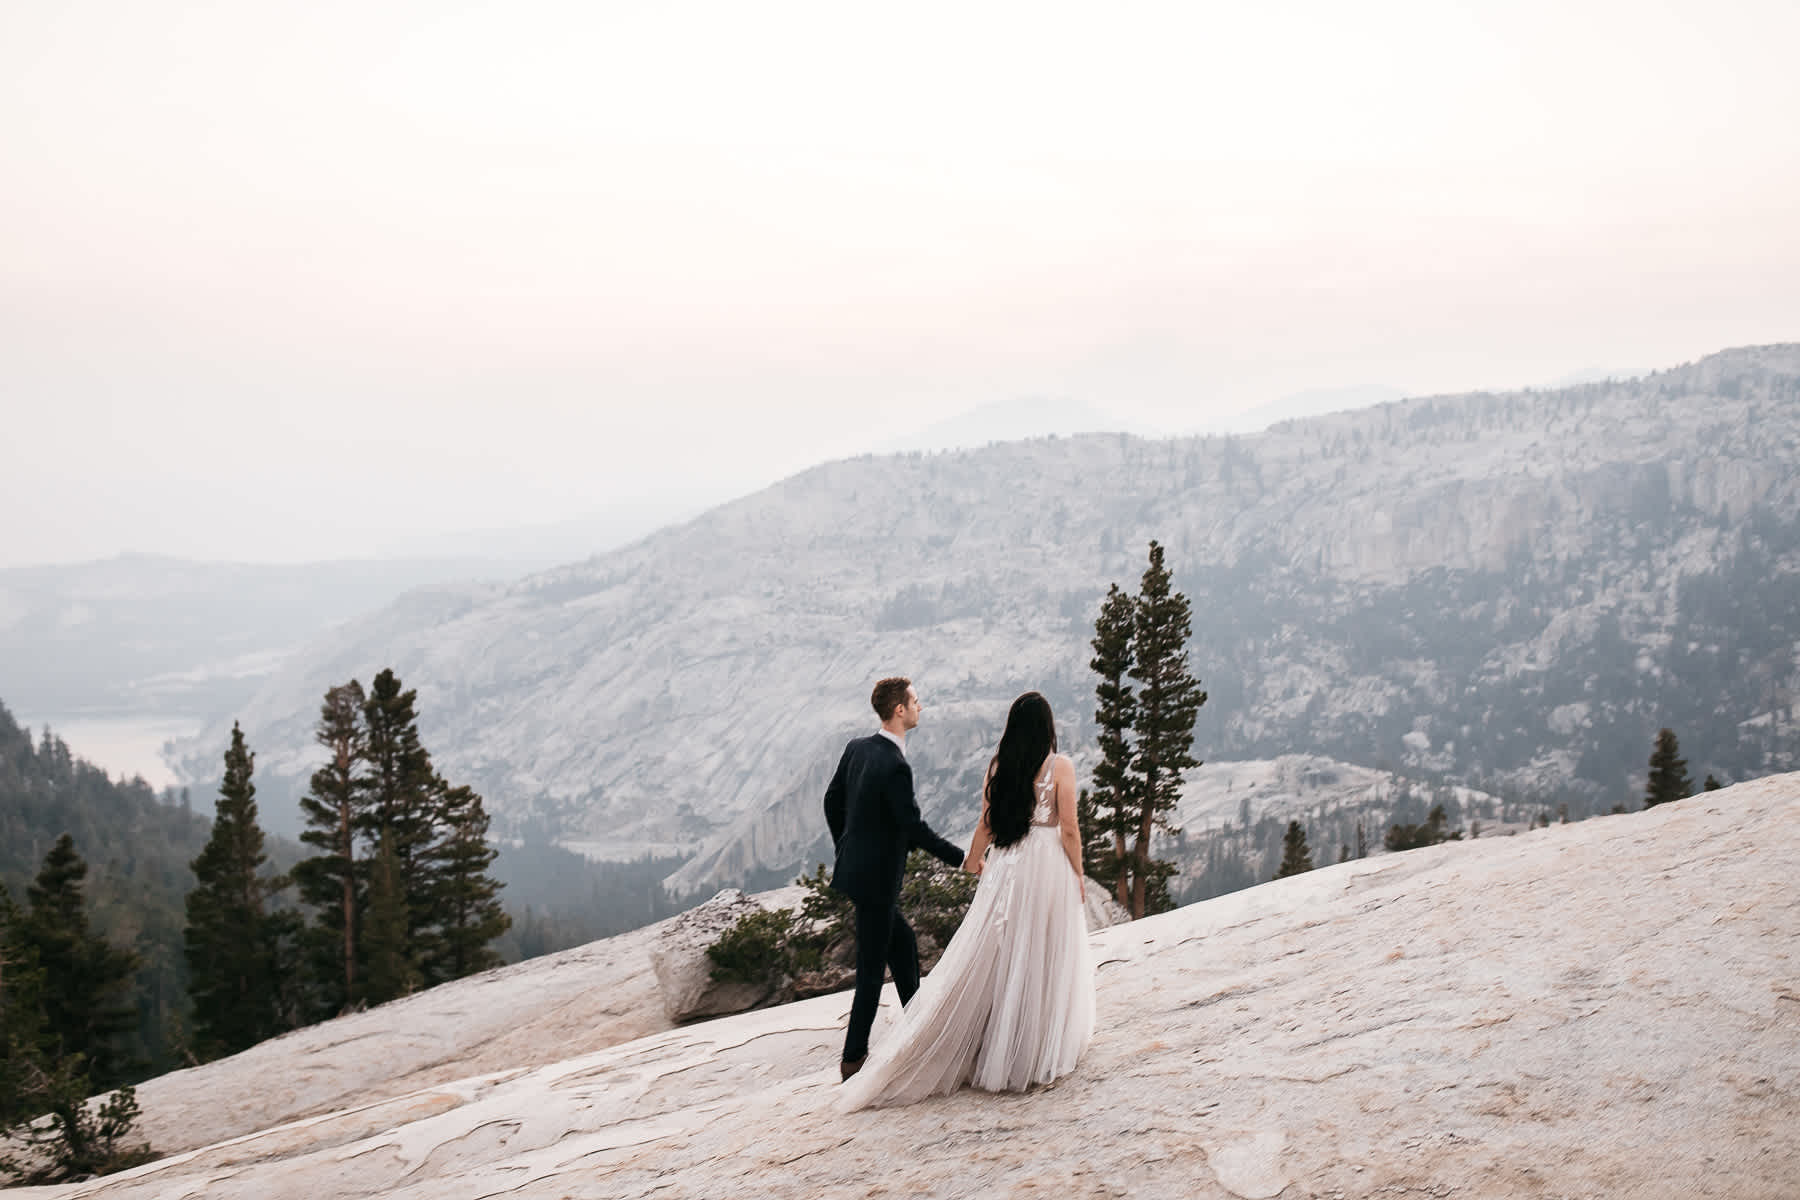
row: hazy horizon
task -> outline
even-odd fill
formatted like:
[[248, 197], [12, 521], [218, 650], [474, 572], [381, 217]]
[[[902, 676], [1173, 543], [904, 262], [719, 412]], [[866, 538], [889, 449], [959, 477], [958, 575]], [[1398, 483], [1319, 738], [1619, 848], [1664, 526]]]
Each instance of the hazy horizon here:
[[18, 0], [0, 15], [0, 393], [8, 398], [0, 499], [19, 515], [0, 565], [82, 561], [130, 550], [228, 562], [362, 558], [464, 532], [715, 503], [821, 461], [891, 444], [990, 404], [1052, 396], [1138, 429], [1202, 430], [1316, 389], [1379, 387], [1421, 394], [1540, 385], [1596, 366], [1663, 368], [1733, 346], [1800, 339], [1800, 77], [1786, 60], [1800, 33], [1800, 9], [1779, 3], [1525, 4], [1484, 12], [1392, 0], [1352, 12], [1317, 1], [1279, 10], [924, 6], [894, 18], [820, 4], [595, 7], [554, 0], [440, 6], [419, 0], [148, 7], [118, 0]]

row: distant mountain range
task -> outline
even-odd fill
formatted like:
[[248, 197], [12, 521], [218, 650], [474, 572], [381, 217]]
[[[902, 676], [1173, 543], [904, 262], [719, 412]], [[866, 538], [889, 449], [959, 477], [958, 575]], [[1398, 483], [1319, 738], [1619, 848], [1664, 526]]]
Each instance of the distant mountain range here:
[[[685, 890], [787, 871], [821, 852], [818, 799], [842, 739], [867, 727], [869, 682], [897, 670], [917, 679], [928, 710], [911, 748], [930, 815], [958, 832], [974, 820], [976, 783], [1011, 697], [1030, 686], [1047, 692], [1077, 758], [1091, 743], [1090, 621], [1108, 583], [1136, 584], [1148, 539], [1160, 538], [1195, 609], [1192, 662], [1213, 697], [1201, 713], [1196, 748], [1203, 759], [1268, 759], [1299, 751], [1579, 814], [1633, 800], [1656, 728], [1677, 727], [1693, 769], [1734, 779], [1793, 766], [1800, 643], [1800, 346], [1736, 349], [1640, 379], [1545, 391], [1419, 398], [1280, 425], [1261, 435], [1148, 440], [1117, 434], [1051, 438], [928, 455], [872, 456], [825, 464], [620, 550], [516, 581], [421, 588], [284, 662], [240, 709], [266, 788], [293, 787], [312, 767], [311, 727], [326, 687], [392, 665], [420, 694], [421, 728], [448, 775], [478, 784], [503, 829], [549, 828], [592, 853], [628, 857], [680, 848], [695, 855], [672, 881]], [[183, 768], [202, 779], [215, 770], [228, 722], [183, 746]]]
[[[79, 721], [130, 719], [133, 735], [233, 712], [287, 657], [345, 620], [386, 606], [412, 588], [470, 581], [506, 581], [617, 549], [668, 525], [687, 521], [730, 497], [722, 489], [647, 497], [554, 521], [421, 536], [391, 545], [380, 556], [312, 563], [204, 562], [138, 552], [82, 563], [0, 568], [0, 679], [24, 713], [55, 714], [64, 727], [80, 728]], [[1030, 438], [1096, 432], [1127, 432], [1146, 437], [1167, 436], [1081, 400], [1054, 397], [1023, 397], [983, 405], [873, 448], [875, 453], [944, 452]], [[1300, 392], [1230, 418], [1222, 428], [1256, 432], [1277, 421], [1374, 404], [1401, 394], [1383, 386]], [[137, 760], [112, 769], [144, 769]]]
[[561, 521], [421, 538], [384, 557], [305, 563], [204, 562], [138, 552], [84, 563], [0, 568], [0, 684], [22, 712], [153, 717], [217, 717], [240, 706], [286, 657], [351, 617], [382, 608], [414, 588], [460, 582], [509, 580], [616, 548], [675, 520], [692, 518], [703, 506], [668, 499]]
[[507, 577], [524, 572], [502, 561], [478, 558], [422, 558], [294, 564], [209, 563], [130, 553], [107, 560], [78, 564], [0, 569], [0, 655], [6, 699], [23, 712], [147, 713], [212, 717], [242, 704], [286, 656], [339, 622], [392, 602], [396, 595], [423, 584], [452, 579]]

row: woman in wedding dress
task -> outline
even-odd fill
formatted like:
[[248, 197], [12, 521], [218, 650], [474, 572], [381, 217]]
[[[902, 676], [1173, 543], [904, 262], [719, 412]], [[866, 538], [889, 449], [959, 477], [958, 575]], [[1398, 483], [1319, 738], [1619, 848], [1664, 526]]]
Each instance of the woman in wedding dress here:
[[1077, 788], [1072, 762], [1057, 752], [1051, 707], [1041, 694], [1029, 691], [1014, 702], [983, 788], [983, 809], [968, 856], [981, 875], [976, 894], [955, 936], [888, 1036], [875, 1046], [865, 1066], [844, 1085], [843, 1106], [848, 1109], [906, 1103], [969, 1084], [988, 1091], [1017, 1090], [1048, 1083], [1071, 1071], [1091, 1038], [1095, 1020], [1094, 976], [1082, 899], [1081, 838], [1076, 815]]

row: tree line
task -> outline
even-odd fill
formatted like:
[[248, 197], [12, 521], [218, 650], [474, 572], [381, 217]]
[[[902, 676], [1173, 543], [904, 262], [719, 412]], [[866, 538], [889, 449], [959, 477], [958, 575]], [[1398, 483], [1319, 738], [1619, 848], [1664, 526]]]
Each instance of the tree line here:
[[[270, 870], [255, 799], [254, 756], [234, 723], [210, 835], [193, 860], [182, 934], [192, 1028], [168, 1014], [167, 1039], [190, 1064], [232, 1054], [289, 1029], [499, 965], [491, 945], [510, 925], [489, 870], [497, 852], [485, 840], [489, 821], [479, 794], [436, 773], [417, 729], [416, 694], [385, 669], [366, 694], [355, 680], [327, 691], [316, 736], [329, 754], [302, 803], [307, 825], [301, 839], [316, 852], [285, 873]], [[0, 1178], [42, 1184], [120, 1169], [150, 1156], [149, 1148], [126, 1144], [138, 1108], [130, 1083], [146, 1067], [133, 984], [142, 960], [93, 931], [84, 885], [90, 869], [67, 832], [51, 845], [19, 906], [0, 881], [0, 1143]], [[0, 777], [25, 809], [43, 797], [44, 766], [54, 778], [78, 773], [65, 748], [45, 735], [46, 762], [0, 708]], [[103, 1105], [88, 1105], [88, 1097], [114, 1089]]]
[[[326, 691], [314, 737], [327, 754], [300, 803], [305, 824], [300, 840], [315, 852], [284, 874], [268, 871], [253, 784], [254, 757], [234, 724], [212, 835], [193, 867], [197, 883], [187, 899], [186, 953], [191, 976], [194, 1055], [202, 1060], [236, 1052], [283, 1031], [497, 966], [501, 958], [489, 945], [511, 925], [489, 869], [498, 852], [486, 841], [489, 820], [480, 795], [467, 785], [453, 785], [436, 771], [419, 735], [415, 696], [389, 668], [377, 675], [367, 693], [356, 679]], [[293, 903], [280, 902], [291, 887]]]
[[[1693, 795], [1693, 786], [1674, 731], [1666, 727], [1658, 731], [1648, 763], [1643, 809], [1648, 809]], [[1389, 825], [1382, 841], [1388, 851], [1404, 851], [1464, 838], [1462, 831], [1448, 828], [1449, 819], [1442, 803], [1434, 806], [1423, 823], [1411, 824], [1400, 822]], [[1300, 820], [1290, 820], [1284, 838], [1282, 860], [1273, 878], [1278, 879], [1315, 869], [1305, 830]], [[1703, 791], [1719, 790], [1724, 786], [1710, 773], [1705, 776]], [[1533, 818], [1532, 827], [1551, 824], [1549, 812]], [[1364, 857], [1359, 824], [1357, 858]], [[1337, 861], [1346, 861], [1351, 855], [1346, 846]], [[1622, 805], [1614, 807], [1614, 814], [1626, 811]], [[1479, 835], [1479, 822], [1474, 823], [1473, 833]], [[1565, 805], [1563, 821], [1568, 819]]]
[[54, 845], [66, 832], [89, 866], [82, 885], [92, 928], [137, 956], [127, 1003], [134, 1020], [119, 1042], [138, 1078], [175, 1067], [181, 1060], [169, 1049], [166, 1031], [187, 1006], [186, 968], [181, 949], [185, 917], [183, 900], [194, 879], [188, 865], [206, 841], [210, 822], [182, 808], [178, 792], [160, 796], [142, 779], [114, 782], [102, 769], [78, 757], [48, 728], [37, 737], [20, 727], [0, 703], [0, 879], [23, 908], [28, 890]]

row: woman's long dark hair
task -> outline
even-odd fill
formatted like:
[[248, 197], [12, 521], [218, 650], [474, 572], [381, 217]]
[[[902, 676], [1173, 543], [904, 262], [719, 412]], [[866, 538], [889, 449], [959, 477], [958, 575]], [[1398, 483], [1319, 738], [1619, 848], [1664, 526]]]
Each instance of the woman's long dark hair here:
[[1013, 701], [985, 789], [989, 829], [996, 847], [1005, 847], [1021, 841], [1029, 830], [1035, 801], [1034, 782], [1047, 757], [1056, 751], [1057, 743], [1051, 707], [1044, 696], [1032, 690]]

